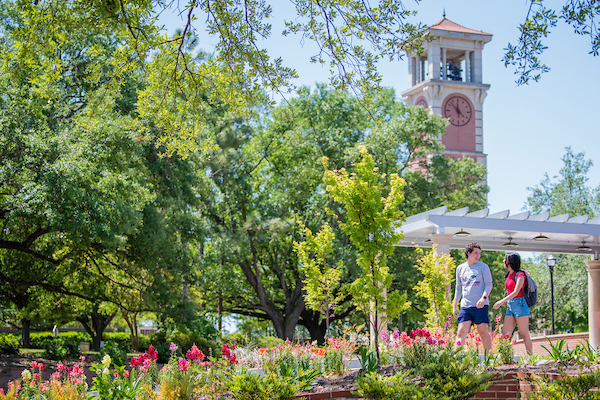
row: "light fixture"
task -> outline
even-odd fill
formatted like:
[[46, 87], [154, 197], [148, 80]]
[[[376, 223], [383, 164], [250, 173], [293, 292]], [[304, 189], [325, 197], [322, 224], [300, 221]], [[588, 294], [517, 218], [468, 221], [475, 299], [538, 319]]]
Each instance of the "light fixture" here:
[[541, 233], [539, 233], [541, 234], [533, 238], [533, 240], [540, 241], [544, 241], [549, 239], [550, 238], [546, 236]]
[[502, 246], [505, 247], [518, 247], [518, 244], [513, 242], [512, 241], [512, 237], [510, 236], [508, 237], [509, 241], [508, 242], [503, 244]]
[[461, 230], [460, 231], [455, 233], [454, 236], [462, 237], [466, 237], [471, 235], [470, 233], [465, 231], [461, 228]]
[[551, 269], [555, 266], [556, 262], [555, 256], [551, 255], [547, 258], [547, 266]]
[[583, 241], [582, 240], [582, 245], [577, 248], [578, 251], [582, 251], [587, 252], [592, 251], [592, 248], [589, 247], [584, 244], [587, 242]]

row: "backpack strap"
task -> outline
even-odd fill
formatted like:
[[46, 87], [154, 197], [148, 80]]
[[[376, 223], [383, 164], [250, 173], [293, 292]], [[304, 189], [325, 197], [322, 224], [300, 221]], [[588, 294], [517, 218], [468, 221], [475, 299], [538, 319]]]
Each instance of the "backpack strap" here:
[[[520, 272], [521, 273], [524, 275], [525, 279], [523, 285], [521, 289], [521, 293], [525, 296], [525, 294], [524, 290], [527, 283], [527, 274], [525, 271], [521, 270], [519, 272], [515, 274], [515, 278], [519, 279], [518, 278]], [[516, 280], [515, 283], [516, 285]]]

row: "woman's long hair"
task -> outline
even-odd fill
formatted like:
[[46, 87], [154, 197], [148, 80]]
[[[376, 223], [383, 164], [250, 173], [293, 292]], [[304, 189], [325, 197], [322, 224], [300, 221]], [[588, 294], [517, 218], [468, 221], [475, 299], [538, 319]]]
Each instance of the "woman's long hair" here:
[[[521, 270], [521, 261], [520, 257], [518, 253], [507, 253], [504, 259], [508, 265], [512, 270], [515, 274]], [[505, 278], [509, 276], [509, 271], [507, 271]]]

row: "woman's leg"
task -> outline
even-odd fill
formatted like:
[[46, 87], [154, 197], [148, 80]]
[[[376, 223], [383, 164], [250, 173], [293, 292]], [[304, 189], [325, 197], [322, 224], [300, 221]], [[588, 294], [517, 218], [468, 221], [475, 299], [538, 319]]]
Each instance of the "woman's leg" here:
[[529, 328], [529, 315], [517, 318], [516, 317], [516, 321], [518, 328], [519, 333], [522, 338], [525, 345], [526, 350], [528, 354], [532, 354], [532, 342], [530, 337]]
[[509, 315], [505, 316], [502, 329], [502, 333], [503, 337], [507, 337], [505, 336], [508, 335], [508, 338], [511, 339], [513, 334], [514, 329], [516, 324], [516, 319], [512, 316], [507, 316]]

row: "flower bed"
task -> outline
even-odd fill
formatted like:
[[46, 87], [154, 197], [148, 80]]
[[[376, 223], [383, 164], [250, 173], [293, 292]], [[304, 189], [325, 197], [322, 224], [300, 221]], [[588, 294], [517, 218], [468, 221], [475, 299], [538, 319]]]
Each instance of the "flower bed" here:
[[[207, 356], [194, 345], [184, 353], [174, 344], [170, 345], [171, 356], [168, 363], [162, 366], [157, 364], [158, 354], [152, 345], [147, 352], [132, 358], [127, 367], [114, 366], [109, 355], [91, 365], [90, 370], [95, 376], [86, 376], [85, 359], [69, 364], [64, 362], [56, 364], [55, 371], [49, 374], [44, 364], [34, 361], [0, 395], [0, 399], [83, 399], [93, 392], [99, 399], [212, 399], [217, 398], [274, 400], [304, 397], [314, 400], [325, 398], [345, 398], [358, 395], [374, 399], [385, 398], [385, 392], [391, 390], [395, 393], [410, 393], [417, 397], [426, 394], [430, 399], [439, 396], [484, 399], [490, 393], [497, 397], [498, 393], [505, 392], [504, 398], [513, 398], [517, 372], [548, 372], [553, 366], [563, 378], [572, 375], [582, 376], [588, 388], [596, 388], [598, 353], [589, 348], [582, 347], [570, 350], [559, 344], [550, 345], [549, 353], [553, 355], [553, 359], [542, 360], [538, 357], [520, 358], [521, 367], [512, 364], [512, 354], [502, 354], [512, 349], [506, 338], [494, 334], [494, 352], [483, 354], [477, 335], [470, 335], [464, 346], [457, 346], [448, 330], [431, 331], [420, 329], [409, 332], [394, 332], [388, 337], [382, 337], [379, 362], [373, 352], [356, 341], [341, 338], [331, 339], [325, 347], [287, 343], [276, 347], [258, 349], [240, 348], [225, 343], [218, 356]], [[533, 387], [527, 384], [535, 384], [545, 390], [551, 386], [537, 382], [523, 382], [522, 390]], [[351, 360], [359, 358], [360, 370], [350, 370]], [[539, 361], [553, 361], [538, 367]]]

